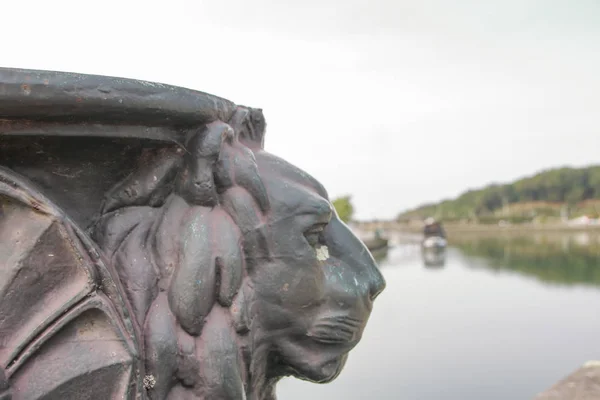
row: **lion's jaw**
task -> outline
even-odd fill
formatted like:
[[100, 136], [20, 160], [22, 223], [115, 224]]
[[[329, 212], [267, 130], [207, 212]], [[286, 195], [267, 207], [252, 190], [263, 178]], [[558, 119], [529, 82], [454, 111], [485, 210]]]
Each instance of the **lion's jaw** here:
[[[323, 280], [314, 280], [315, 286], [311, 288], [309, 282], [299, 281], [298, 285], [292, 284], [288, 286], [284, 283], [276, 293], [270, 292], [268, 297], [261, 293], [266, 280], [259, 275], [254, 278], [252, 285], [256, 297], [249, 308], [252, 320], [253, 344], [262, 354], [253, 354], [253, 359], [262, 360], [265, 364], [256, 369], [261, 373], [252, 372], [253, 377], [264, 377], [266, 381], [275, 382], [282, 377], [290, 375], [301, 379], [319, 383], [326, 383], [335, 379], [343, 369], [349, 353], [360, 341], [372, 308], [372, 298], [368, 295], [362, 296], [360, 290], [348, 265], [332, 257], [322, 265]], [[304, 304], [287, 300], [301, 298], [303, 293], [322, 294], [309, 300]], [[266, 265], [265, 272], [276, 270], [275, 265]], [[284, 296], [287, 290], [289, 297]]]

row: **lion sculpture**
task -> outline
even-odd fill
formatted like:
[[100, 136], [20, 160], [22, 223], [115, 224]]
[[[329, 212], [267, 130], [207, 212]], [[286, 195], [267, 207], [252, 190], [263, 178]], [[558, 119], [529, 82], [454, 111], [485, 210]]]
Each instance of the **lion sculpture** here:
[[[118, 162], [129, 167], [123, 176], [102, 175], [102, 180], [75, 176], [75, 153], [62, 150], [70, 138], [60, 137], [60, 145], [51, 143], [53, 135], [39, 141], [42, 157], [16, 138], [34, 134], [51, 123], [70, 130], [62, 119], [43, 111], [42, 118], [30, 118], [23, 129], [21, 122], [2, 125], [6, 136], [0, 141], [0, 253], [5, 263], [0, 265], [0, 399], [228, 399], [275, 400], [275, 385], [282, 377], [291, 376], [323, 384], [337, 378], [351, 349], [359, 342], [377, 295], [385, 288], [385, 282], [368, 250], [338, 218], [322, 185], [307, 173], [264, 150], [265, 121], [261, 110], [226, 104], [220, 109], [210, 97], [217, 112], [184, 129], [177, 125], [178, 139], [140, 146], [133, 158], [124, 149]], [[70, 114], [86, 129], [92, 129], [89, 118], [104, 118], [95, 105], [85, 112], [75, 107]], [[118, 156], [113, 155], [81, 170], [80, 175], [96, 176]], [[93, 83], [106, 78], [79, 75], [78, 86]], [[90, 146], [90, 158], [104, 151], [100, 141]], [[42, 81], [46, 75], [21, 70], [16, 72]], [[113, 112], [120, 128], [131, 121]], [[17, 120], [18, 108], [0, 118]], [[105, 144], [122, 150], [121, 141]], [[5, 83], [5, 93], [11, 93], [11, 83]], [[147, 126], [156, 122], [146, 115]], [[13, 71], [4, 71], [4, 82]], [[191, 96], [210, 96], [192, 91]]]

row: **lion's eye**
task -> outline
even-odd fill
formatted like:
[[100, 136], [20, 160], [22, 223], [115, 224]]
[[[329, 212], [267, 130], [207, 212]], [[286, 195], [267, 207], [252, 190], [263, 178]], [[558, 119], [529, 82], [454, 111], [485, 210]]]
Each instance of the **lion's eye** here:
[[322, 235], [325, 228], [325, 224], [317, 224], [319, 225], [315, 225], [305, 232], [304, 235], [309, 244], [314, 247], [318, 244], [321, 240]]

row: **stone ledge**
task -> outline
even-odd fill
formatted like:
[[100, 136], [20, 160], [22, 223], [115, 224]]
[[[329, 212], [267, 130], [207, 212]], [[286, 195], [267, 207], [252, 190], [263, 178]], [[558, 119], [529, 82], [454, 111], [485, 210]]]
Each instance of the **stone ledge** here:
[[546, 391], [536, 396], [533, 400], [596, 400], [600, 399], [600, 361], [589, 361], [580, 368], [556, 384]]

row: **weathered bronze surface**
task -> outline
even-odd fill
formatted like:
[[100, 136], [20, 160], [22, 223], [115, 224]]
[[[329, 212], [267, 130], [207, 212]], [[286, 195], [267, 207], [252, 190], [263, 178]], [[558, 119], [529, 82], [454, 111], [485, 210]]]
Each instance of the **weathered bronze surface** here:
[[329, 382], [339, 374], [351, 349], [359, 342], [376, 297], [386, 285], [367, 249], [337, 217], [322, 186], [307, 173], [262, 149], [266, 123], [261, 111], [200, 92], [155, 83], [77, 74], [0, 68], [0, 399], [274, 399], [276, 381], [290, 375], [316, 382]]

